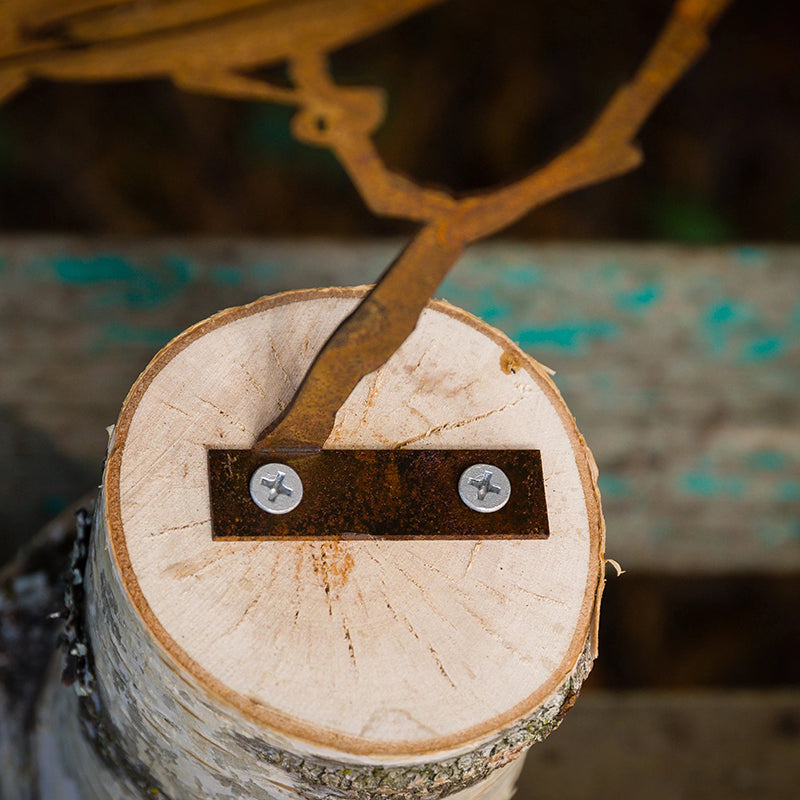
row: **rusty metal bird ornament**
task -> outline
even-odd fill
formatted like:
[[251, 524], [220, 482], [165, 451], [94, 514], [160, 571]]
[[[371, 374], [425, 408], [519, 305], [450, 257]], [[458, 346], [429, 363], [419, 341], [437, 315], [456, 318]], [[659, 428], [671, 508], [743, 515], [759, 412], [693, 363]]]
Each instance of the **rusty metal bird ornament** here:
[[[356, 310], [337, 329], [319, 353], [292, 402], [277, 421], [260, 435], [256, 448], [321, 448], [332, 428], [336, 413], [360, 379], [384, 363], [413, 330], [422, 309], [466, 247], [507, 227], [537, 207], [561, 195], [632, 170], [643, 160], [634, 138], [654, 107], [706, 48], [708, 31], [730, 0], [677, 0], [661, 33], [631, 81], [619, 88], [583, 136], [550, 162], [509, 185], [458, 197], [446, 190], [424, 186], [387, 168], [370, 137], [385, 116], [383, 92], [375, 87], [343, 87], [333, 82], [326, 58], [335, 49], [376, 32], [441, 0], [6, 0], [0, 20], [0, 102], [20, 91], [32, 80], [101, 81], [165, 77], [182, 89], [242, 100], [278, 102], [295, 106], [291, 132], [302, 142], [331, 150], [349, 175], [367, 206], [377, 215], [413, 221], [419, 225], [417, 233]], [[258, 68], [285, 62], [291, 79], [288, 86], [274, 85], [251, 73]]]

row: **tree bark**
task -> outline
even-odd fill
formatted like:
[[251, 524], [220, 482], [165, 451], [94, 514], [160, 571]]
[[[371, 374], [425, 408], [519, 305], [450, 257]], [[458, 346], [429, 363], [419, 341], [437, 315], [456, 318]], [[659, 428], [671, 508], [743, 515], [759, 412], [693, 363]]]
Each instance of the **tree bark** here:
[[[27, 722], [35, 787], [4, 774], [3, 797], [95, 800], [162, 797], [172, 800], [330, 798], [441, 798], [505, 800], [511, 796], [525, 750], [557, 726], [592, 666], [602, 578], [603, 529], [593, 460], [546, 371], [498, 332], [450, 305], [432, 303], [414, 332], [384, 367], [363, 379], [339, 412], [326, 448], [531, 448], [541, 450], [550, 529], [547, 540], [216, 542], [211, 537], [205, 454], [208, 447], [247, 448], [288, 402], [318, 348], [364, 292], [343, 289], [289, 293], [223, 312], [187, 331], [158, 354], [126, 399], [112, 441], [80, 586], [85, 588], [85, 612], [70, 650], [78, 663], [75, 690], [60, 685], [61, 656], [51, 663]], [[4, 760], [14, 745], [1, 737]]]

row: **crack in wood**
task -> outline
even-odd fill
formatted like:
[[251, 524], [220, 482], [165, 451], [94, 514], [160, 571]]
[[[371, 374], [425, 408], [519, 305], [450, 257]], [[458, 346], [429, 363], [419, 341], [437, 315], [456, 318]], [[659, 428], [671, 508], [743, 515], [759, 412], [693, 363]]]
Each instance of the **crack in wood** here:
[[212, 519], [208, 518], [206, 519], [169, 527], [148, 534], [148, 538], [156, 538], [165, 534], [177, 532], [208, 524], [210, 525]]
[[395, 449], [400, 449], [404, 448], [442, 432], [457, 429], [465, 426], [488, 418], [515, 406], [526, 398], [522, 396], [498, 408], [490, 410], [474, 416], [453, 422], [442, 423], [420, 434], [400, 442], [394, 445]]

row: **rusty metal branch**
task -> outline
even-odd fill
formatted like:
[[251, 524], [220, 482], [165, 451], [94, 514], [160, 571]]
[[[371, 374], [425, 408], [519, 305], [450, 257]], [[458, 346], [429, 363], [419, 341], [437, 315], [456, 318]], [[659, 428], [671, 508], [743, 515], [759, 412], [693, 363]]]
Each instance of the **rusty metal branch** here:
[[322, 447], [333, 426], [336, 413], [360, 379], [383, 364], [410, 334], [428, 300], [467, 245], [505, 228], [535, 207], [569, 192], [630, 171], [641, 162], [641, 154], [633, 140], [653, 108], [707, 47], [707, 31], [729, 0], [678, 0], [660, 36], [631, 82], [618, 90], [582, 139], [548, 164], [512, 185], [456, 200], [441, 191], [428, 189], [390, 171], [383, 163], [370, 140], [367, 128], [340, 124], [355, 117], [355, 109], [337, 99], [339, 90], [331, 81], [322, 57], [292, 60], [292, 74], [300, 90], [309, 95], [326, 99], [343, 112], [322, 122], [309, 105], [296, 116], [294, 134], [305, 141], [332, 149], [350, 174], [366, 203], [376, 213], [427, 222], [352, 315], [334, 332], [311, 367], [293, 401], [277, 421], [260, 435], [256, 448], [297, 443]]
[[540, 169], [509, 186], [466, 198], [460, 202], [461, 213], [452, 228], [452, 236], [471, 242], [484, 238], [512, 224], [533, 209], [551, 200], [576, 190], [628, 172], [641, 163], [642, 155], [634, 140], [643, 124], [664, 96], [701, 55], [708, 45], [707, 31], [731, 0], [679, 0], [659, 37], [631, 82], [618, 89], [586, 134], [574, 145]]
[[[130, 3], [125, 0], [82, 0], [64, 5], [63, 0], [44, 0], [32, 9], [26, 0], [15, 0], [9, 5], [6, 35], [0, 42], [0, 104], [33, 78], [100, 80], [169, 76], [177, 86], [193, 91], [248, 100], [288, 103], [298, 107], [291, 126], [298, 140], [331, 149], [348, 173], [366, 204], [375, 214], [420, 222], [420, 230], [362, 303], [332, 335], [312, 365], [291, 405], [270, 429], [261, 434], [257, 446], [322, 447], [333, 426], [335, 414], [360, 379], [383, 364], [411, 333], [429, 298], [467, 245], [497, 232], [549, 200], [634, 169], [642, 159], [633, 139], [655, 106], [707, 46], [707, 32], [730, 0], [677, 0], [664, 29], [631, 82], [618, 90], [584, 136], [552, 161], [513, 184], [457, 198], [445, 190], [426, 187], [387, 168], [370, 137], [384, 117], [385, 105], [381, 91], [372, 87], [345, 88], [332, 82], [326, 54], [436, 3], [441, 0], [295, 0], [275, 4], [266, 0]], [[247, 75], [248, 70], [284, 61], [288, 62], [293, 86], [276, 86]]]
[[362, 377], [380, 367], [413, 331], [420, 314], [436, 288], [463, 251], [463, 247], [449, 243], [443, 238], [441, 226], [427, 225], [410, 243], [367, 296], [336, 330], [317, 356], [289, 406], [259, 437], [254, 448], [293, 449], [321, 448], [332, 430], [337, 412]]

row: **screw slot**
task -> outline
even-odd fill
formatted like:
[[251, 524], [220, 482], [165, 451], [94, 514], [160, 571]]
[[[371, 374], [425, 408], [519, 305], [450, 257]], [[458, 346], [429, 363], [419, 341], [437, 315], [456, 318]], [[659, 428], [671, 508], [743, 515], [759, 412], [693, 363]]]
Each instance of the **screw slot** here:
[[252, 499], [260, 508], [272, 514], [282, 514], [289, 513], [298, 506], [302, 499], [303, 493], [303, 484], [297, 472], [287, 465], [278, 463], [270, 463], [257, 468], [251, 477], [249, 486]]
[[460, 477], [458, 485], [458, 491], [462, 500], [469, 508], [482, 513], [490, 513], [501, 509], [507, 504], [511, 493], [511, 484], [505, 473], [496, 466], [488, 464], [475, 464], [465, 470]]

